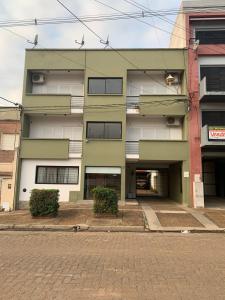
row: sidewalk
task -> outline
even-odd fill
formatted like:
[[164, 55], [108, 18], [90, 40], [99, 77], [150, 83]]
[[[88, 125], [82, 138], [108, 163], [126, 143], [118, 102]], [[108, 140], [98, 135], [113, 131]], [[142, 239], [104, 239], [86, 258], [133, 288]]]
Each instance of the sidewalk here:
[[148, 229], [153, 232], [186, 232], [184, 233], [193, 232], [225, 232], [225, 210], [203, 209], [194, 209], [186, 207], [170, 201], [164, 201], [157, 200], [151, 201], [141, 202], [141, 206], [144, 212]]
[[29, 210], [20, 210], [13, 212], [0, 212], [0, 230], [25, 230], [60, 231], [111, 231], [122, 231], [126, 232], [128, 231], [135, 232], [133, 231], [144, 232], [145, 230], [145, 226], [143, 212], [141, 206], [136, 203], [131, 205], [119, 206], [119, 212], [117, 217], [109, 216], [95, 216], [92, 207], [93, 207], [92, 203], [82, 204], [79, 203], [75, 204], [61, 204], [59, 209], [58, 216], [54, 218], [50, 217], [39, 217], [33, 218], [30, 214]]

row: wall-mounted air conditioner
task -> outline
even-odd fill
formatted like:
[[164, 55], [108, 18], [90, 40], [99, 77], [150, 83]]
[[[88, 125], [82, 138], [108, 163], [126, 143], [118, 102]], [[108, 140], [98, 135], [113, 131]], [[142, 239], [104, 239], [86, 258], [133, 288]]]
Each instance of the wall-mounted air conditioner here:
[[180, 126], [180, 119], [179, 118], [171, 117], [167, 117], [166, 121], [166, 125], [169, 126]]
[[32, 83], [39, 84], [43, 84], [45, 80], [45, 75], [42, 73], [33, 73], [32, 76]]

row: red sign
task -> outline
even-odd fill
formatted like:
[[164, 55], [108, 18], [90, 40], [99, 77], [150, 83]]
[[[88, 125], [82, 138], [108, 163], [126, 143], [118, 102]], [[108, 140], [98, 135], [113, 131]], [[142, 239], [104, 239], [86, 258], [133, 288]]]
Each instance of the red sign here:
[[225, 127], [221, 127], [223, 128], [219, 127], [218, 128], [216, 127], [211, 127], [211, 128], [209, 127], [208, 133], [209, 137], [208, 135], [209, 140], [225, 140]]

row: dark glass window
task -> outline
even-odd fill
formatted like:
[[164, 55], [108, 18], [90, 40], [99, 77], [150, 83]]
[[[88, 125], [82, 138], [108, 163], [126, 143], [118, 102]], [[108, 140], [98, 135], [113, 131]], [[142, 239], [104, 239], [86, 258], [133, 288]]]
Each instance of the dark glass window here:
[[225, 44], [225, 30], [207, 30], [203, 31], [197, 31], [196, 34], [196, 40], [199, 40], [200, 44]]
[[100, 174], [96, 173], [94, 174], [86, 174], [85, 177], [85, 199], [93, 199], [92, 189], [96, 187], [99, 186], [110, 188], [115, 190], [119, 199], [120, 199], [121, 181], [121, 175], [119, 174]]
[[88, 93], [91, 94], [122, 94], [122, 78], [89, 78], [88, 85]]
[[42, 166], [37, 166], [36, 171], [36, 183], [39, 184], [78, 184], [79, 174], [79, 168], [77, 167], [62, 167]]
[[206, 78], [207, 91], [225, 91], [225, 67], [221, 67], [219, 66], [217, 67], [201, 67], [200, 71], [201, 75], [201, 79], [203, 79], [205, 76]]
[[88, 122], [87, 125], [87, 138], [98, 139], [121, 139], [122, 135], [122, 124], [119, 122]]
[[202, 126], [208, 125], [209, 126], [225, 126], [225, 111], [203, 111], [202, 114]]

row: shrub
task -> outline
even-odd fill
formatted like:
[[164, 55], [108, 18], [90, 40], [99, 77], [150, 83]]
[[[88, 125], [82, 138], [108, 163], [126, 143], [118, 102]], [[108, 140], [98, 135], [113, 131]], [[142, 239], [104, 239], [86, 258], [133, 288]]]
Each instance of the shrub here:
[[92, 190], [92, 192], [94, 196], [94, 212], [98, 214], [102, 214], [107, 213], [116, 215], [118, 212], [118, 198], [116, 193], [115, 190], [108, 188], [106, 188], [99, 186]]
[[32, 189], [30, 200], [29, 204], [30, 210], [32, 216], [45, 216], [49, 215], [56, 216], [58, 211], [59, 206], [58, 202], [59, 198], [59, 190], [36, 189]]

